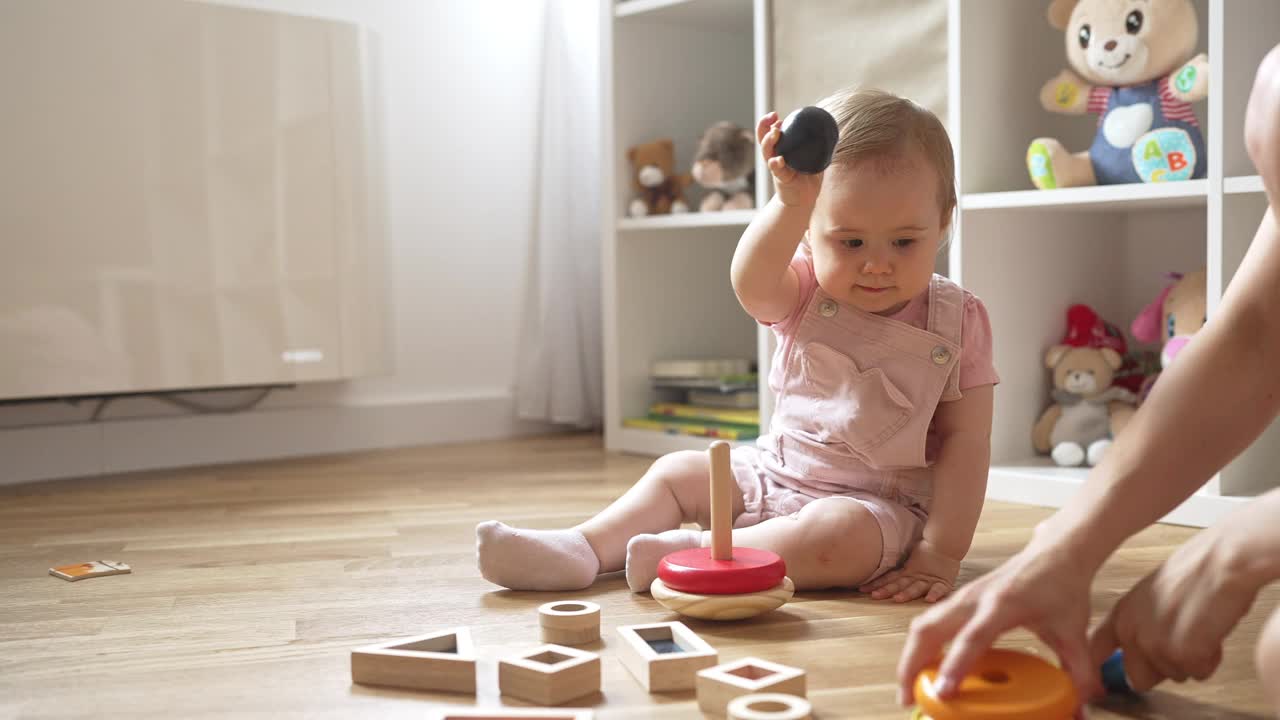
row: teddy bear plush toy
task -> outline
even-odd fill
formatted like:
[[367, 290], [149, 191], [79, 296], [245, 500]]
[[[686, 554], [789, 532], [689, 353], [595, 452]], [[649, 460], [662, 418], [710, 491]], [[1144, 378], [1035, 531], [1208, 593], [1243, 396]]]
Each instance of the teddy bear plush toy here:
[[694, 179], [708, 191], [700, 202], [699, 210], [703, 212], [753, 208], [755, 141], [751, 131], [728, 122], [718, 122], [706, 130], [700, 139], [691, 173]]
[[[1178, 354], [1187, 346], [1193, 334], [1200, 330], [1206, 322], [1206, 274], [1203, 269], [1187, 274], [1171, 273], [1172, 282], [1137, 316], [1130, 328], [1135, 338], [1143, 342], [1162, 341], [1160, 358], [1161, 367], [1168, 368]], [[1157, 373], [1148, 377], [1139, 391], [1139, 402], [1145, 400], [1159, 373]]]
[[633, 146], [627, 150], [627, 157], [632, 169], [633, 185], [637, 196], [629, 203], [628, 214], [632, 217], [660, 214], [687, 212], [689, 208], [683, 194], [692, 181], [688, 174], [679, 175], [675, 173], [675, 153], [673, 140], [660, 139], [652, 142]]
[[1042, 88], [1040, 100], [1048, 111], [1066, 114], [1094, 113], [1101, 116], [1090, 150], [1073, 154], [1054, 138], [1033, 139], [1026, 156], [1032, 182], [1040, 189], [1107, 184], [1166, 181], [1205, 178], [1207, 168], [1204, 138], [1190, 104], [1207, 98], [1209, 77], [1208, 56], [1195, 53], [1199, 23], [1191, 0], [1054, 0], [1048, 11], [1050, 23], [1065, 34], [1067, 56], [1072, 70], [1064, 70]]
[[1046, 353], [1045, 364], [1053, 373], [1053, 402], [1034, 426], [1032, 441], [1037, 452], [1050, 455], [1056, 464], [1062, 466], [1096, 465], [1133, 415], [1133, 393], [1112, 384], [1115, 373], [1124, 363], [1121, 354], [1108, 347], [1055, 345]]

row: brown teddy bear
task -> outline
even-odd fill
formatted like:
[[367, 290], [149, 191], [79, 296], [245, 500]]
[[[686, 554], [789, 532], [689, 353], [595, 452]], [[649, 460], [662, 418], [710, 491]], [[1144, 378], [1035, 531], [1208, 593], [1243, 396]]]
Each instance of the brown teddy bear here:
[[750, 130], [744, 129], [730, 122], [719, 122], [708, 128], [700, 139], [692, 171], [693, 179], [709, 191], [700, 202], [699, 211], [712, 212], [722, 210], [745, 209], [754, 207], [754, 157], [755, 141]]
[[633, 185], [637, 195], [631, 202], [628, 209], [629, 216], [638, 217], [650, 215], [687, 212], [689, 208], [683, 196], [684, 190], [693, 182], [689, 174], [677, 175], [674, 170], [675, 164], [674, 142], [669, 139], [660, 139], [653, 142], [637, 145], [628, 149], [627, 156], [632, 168]]
[[1035, 138], [1026, 153], [1032, 182], [1040, 189], [1106, 184], [1171, 181], [1206, 177], [1207, 167], [1204, 138], [1190, 104], [1208, 97], [1209, 65], [1206, 55], [1195, 53], [1198, 36], [1198, 21], [1192, 0], [1053, 0], [1049, 10], [1049, 23], [1065, 33], [1065, 47], [1071, 70], [1064, 70], [1041, 88], [1040, 103], [1050, 112], [1074, 115], [1089, 113], [1101, 115], [1092, 145], [1087, 151], [1070, 153], [1056, 138]]
[[1037, 452], [1050, 455], [1056, 464], [1063, 466], [1096, 465], [1134, 413], [1134, 393], [1112, 384], [1116, 372], [1123, 364], [1123, 357], [1113, 349], [1056, 345], [1046, 353], [1045, 363], [1053, 372], [1053, 402], [1034, 426], [1032, 440]]

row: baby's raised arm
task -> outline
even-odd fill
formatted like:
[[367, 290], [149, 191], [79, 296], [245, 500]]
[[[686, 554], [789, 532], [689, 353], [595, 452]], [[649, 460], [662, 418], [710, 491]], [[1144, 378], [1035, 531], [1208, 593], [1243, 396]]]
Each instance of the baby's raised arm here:
[[769, 323], [781, 321], [791, 311], [799, 293], [799, 281], [789, 264], [807, 228], [818, 194], [823, 174], [803, 175], [789, 167], [775, 149], [781, 135], [778, 115], [772, 112], [759, 119], [757, 127], [757, 136], [763, 156], [774, 178], [776, 194], [755, 216], [740, 239], [732, 261], [731, 274], [732, 285], [742, 307], [756, 320]]

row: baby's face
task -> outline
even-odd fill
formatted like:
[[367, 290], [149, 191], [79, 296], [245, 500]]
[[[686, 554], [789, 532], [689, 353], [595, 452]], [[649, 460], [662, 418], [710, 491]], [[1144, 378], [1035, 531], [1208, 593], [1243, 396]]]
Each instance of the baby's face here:
[[895, 312], [928, 288], [935, 266], [935, 259], [944, 231], [938, 200], [938, 174], [922, 156], [915, 155], [903, 159], [887, 170], [869, 162], [854, 166], [832, 165], [825, 173], [816, 206], [810, 221], [809, 240], [817, 282], [824, 292], [838, 300], [869, 312], [887, 314]]

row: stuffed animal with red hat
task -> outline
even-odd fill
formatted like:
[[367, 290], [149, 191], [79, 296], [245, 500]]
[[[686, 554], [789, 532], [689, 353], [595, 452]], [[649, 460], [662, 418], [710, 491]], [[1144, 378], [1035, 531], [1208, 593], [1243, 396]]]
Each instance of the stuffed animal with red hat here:
[[1050, 455], [1056, 464], [1063, 466], [1096, 465], [1133, 415], [1135, 397], [1132, 391], [1114, 382], [1125, 364], [1126, 341], [1122, 333], [1086, 305], [1074, 305], [1068, 311], [1068, 328], [1063, 342], [1048, 349], [1044, 362], [1052, 372], [1053, 385], [1052, 402], [1033, 427], [1032, 442], [1037, 452]]

